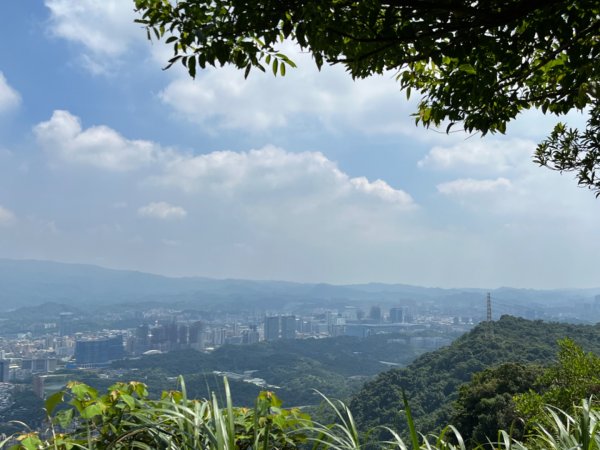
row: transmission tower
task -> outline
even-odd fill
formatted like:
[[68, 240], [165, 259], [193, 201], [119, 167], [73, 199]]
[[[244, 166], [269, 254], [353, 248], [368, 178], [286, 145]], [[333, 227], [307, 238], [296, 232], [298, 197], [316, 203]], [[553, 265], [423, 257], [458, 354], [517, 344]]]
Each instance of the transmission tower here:
[[487, 307], [486, 328], [486, 335], [491, 338], [493, 335], [492, 314], [492, 309], [491, 296], [489, 292], [488, 291], [486, 298]]

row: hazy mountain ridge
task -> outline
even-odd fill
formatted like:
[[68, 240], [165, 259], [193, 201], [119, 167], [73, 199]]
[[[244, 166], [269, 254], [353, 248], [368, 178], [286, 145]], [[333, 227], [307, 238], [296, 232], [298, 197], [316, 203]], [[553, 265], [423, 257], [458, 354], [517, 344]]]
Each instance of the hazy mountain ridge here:
[[[174, 304], [221, 305], [234, 304], [242, 299], [249, 304], [256, 302], [265, 308], [301, 302], [308, 305], [325, 301], [330, 306], [372, 301], [392, 304], [398, 301], [415, 301], [442, 300], [446, 299], [450, 302], [479, 303], [486, 290], [469, 288], [459, 289], [432, 288], [398, 284], [377, 283], [338, 285], [323, 283], [306, 283], [190, 277], [177, 278], [134, 271], [110, 269], [92, 265], [60, 263], [49, 261], [0, 259], [0, 309], [5, 310], [48, 302], [54, 302], [74, 306], [139, 302], [168, 301]], [[508, 301], [519, 300], [530, 305], [541, 301], [545, 303], [572, 298], [590, 298], [600, 293], [600, 289], [587, 289], [545, 290], [501, 288], [491, 291], [492, 295]]]

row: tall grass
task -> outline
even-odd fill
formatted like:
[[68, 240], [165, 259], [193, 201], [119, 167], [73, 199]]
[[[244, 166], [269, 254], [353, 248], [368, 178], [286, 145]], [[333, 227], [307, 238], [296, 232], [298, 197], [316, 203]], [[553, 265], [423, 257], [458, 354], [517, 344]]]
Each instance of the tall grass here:
[[[179, 378], [180, 390], [166, 393], [157, 401], [148, 400], [143, 397], [136, 403], [126, 391], [114, 389], [110, 397], [91, 398], [83, 411], [97, 411], [94, 415], [81, 414], [72, 433], [62, 433], [57, 430], [58, 422], [52, 421], [49, 433], [43, 438], [35, 433], [27, 432], [0, 442], [0, 449], [8, 448], [18, 450], [119, 450], [129, 449], [152, 450], [294, 450], [298, 449], [327, 450], [467, 450], [460, 433], [451, 425], [438, 434], [422, 435], [415, 428], [408, 400], [403, 396], [404, 407], [410, 438], [407, 443], [393, 429], [385, 428], [391, 437], [386, 441], [373, 442], [370, 435], [379, 433], [360, 433], [350, 410], [345, 403], [322, 396], [324, 402], [334, 413], [335, 421], [331, 424], [323, 424], [311, 421], [309, 417], [296, 410], [282, 410], [280, 400], [271, 393], [261, 393], [253, 409], [234, 407], [228, 383], [224, 381], [225, 405], [221, 405], [214, 393], [210, 399], [196, 400], [188, 398], [184, 380]], [[593, 408], [591, 400], [586, 400], [571, 414], [552, 407], [547, 408], [544, 423], [533, 426], [531, 434], [521, 441], [513, 439], [507, 431], [500, 431], [496, 440], [470, 450], [600, 450], [600, 413]], [[89, 390], [79, 389], [87, 395]], [[117, 423], [113, 420], [115, 416], [119, 419]]]
[[547, 419], [549, 424], [540, 424], [535, 427], [527, 442], [530, 449], [542, 449], [561, 450], [565, 449], [600, 450], [600, 412], [592, 408], [592, 401], [591, 400], [583, 400], [581, 406], [577, 407], [572, 415], [559, 409], [549, 406], [546, 409]]

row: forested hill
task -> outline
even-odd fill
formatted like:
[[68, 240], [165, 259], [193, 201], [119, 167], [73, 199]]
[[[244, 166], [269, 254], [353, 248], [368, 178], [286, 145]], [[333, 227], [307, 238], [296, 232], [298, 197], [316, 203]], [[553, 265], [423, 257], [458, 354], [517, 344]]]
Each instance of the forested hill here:
[[449, 423], [453, 403], [457, 397], [459, 385], [471, 380], [472, 373], [506, 362], [530, 362], [545, 365], [553, 361], [557, 351], [557, 340], [569, 337], [588, 351], [600, 354], [600, 325], [577, 325], [527, 320], [504, 315], [500, 320], [492, 323], [491, 331], [484, 322], [458, 339], [450, 346], [421, 356], [405, 368], [391, 370], [380, 374], [372, 381], [367, 383], [351, 402], [351, 408], [362, 430], [380, 425], [387, 425], [395, 429], [404, 429], [406, 424], [401, 394], [402, 387], [407, 394], [418, 430], [429, 432]]

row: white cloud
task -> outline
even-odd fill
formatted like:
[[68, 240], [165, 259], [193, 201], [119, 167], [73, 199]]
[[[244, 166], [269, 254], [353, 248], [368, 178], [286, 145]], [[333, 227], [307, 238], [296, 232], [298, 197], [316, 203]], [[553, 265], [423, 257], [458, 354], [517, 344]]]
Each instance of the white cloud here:
[[49, 121], [43, 122], [34, 127], [34, 132], [39, 144], [50, 154], [65, 162], [76, 164], [88, 165], [114, 171], [129, 171], [155, 163], [166, 157], [167, 152], [154, 143], [143, 140], [128, 140], [111, 128], [104, 126], [94, 126], [84, 130], [79, 119], [67, 111], [57, 110], [53, 114]]
[[364, 177], [352, 178], [340, 171], [336, 164], [318, 152], [291, 153], [279, 148], [269, 146], [261, 149], [242, 152], [220, 151], [202, 155], [192, 156], [181, 155], [167, 164], [163, 175], [153, 179], [154, 183], [164, 186], [176, 187], [188, 193], [209, 193], [230, 198], [234, 197], [251, 198], [255, 200], [269, 198], [282, 198], [287, 202], [293, 201], [294, 208], [303, 208], [315, 204], [332, 203], [338, 201], [365, 199], [372, 201], [381, 201], [387, 204], [406, 209], [415, 208], [415, 203], [409, 194], [393, 187], [381, 180], [370, 182]]
[[18, 92], [13, 88], [9, 85], [3, 73], [0, 70], [0, 113], [8, 111], [17, 107], [21, 103], [21, 98]]
[[359, 191], [375, 196], [387, 202], [405, 206], [413, 206], [413, 201], [409, 194], [403, 191], [392, 188], [391, 186], [382, 180], [378, 179], [373, 182], [369, 182], [366, 177], [357, 177], [349, 180], [352, 185]]
[[16, 218], [15, 214], [11, 211], [0, 205], [0, 226], [5, 226], [13, 224], [15, 222]]
[[[420, 210], [408, 193], [383, 181], [350, 176], [324, 155], [316, 152], [291, 153], [275, 146], [244, 152], [223, 151], [197, 155], [173, 152], [147, 170], [135, 171], [111, 184], [111, 170], [87, 171], [84, 186], [69, 178], [81, 181], [76, 171], [51, 171], [48, 176], [61, 178], [60, 182], [51, 182], [51, 190], [76, 185], [81, 189], [52, 211], [69, 231], [69, 245], [65, 236], [30, 243], [24, 235], [20, 245], [74, 260], [84, 260], [89, 253], [109, 264], [165, 273], [192, 275], [329, 280], [375, 277], [382, 265], [390, 266], [381, 251], [402, 255], [403, 244], [410, 240], [425, 239], [419, 225], [415, 226]], [[176, 228], [158, 226], [149, 219], [177, 221]], [[70, 223], [71, 210], [78, 207], [75, 225]], [[136, 205], [134, 218], [123, 204]], [[389, 270], [395, 272], [406, 267], [402, 262]], [[78, 232], [78, 227], [93, 231]], [[150, 203], [147, 198], [162, 200]]]
[[[567, 173], [561, 174], [536, 165], [530, 159], [536, 144], [531, 142], [505, 137], [481, 141], [466, 147], [439, 148], [439, 152], [430, 152], [420, 167], [442, 169], [444, 173], [451, 173], [455, 179], [436, 184], [437, 192], [448, 199], [452, 199], [472, 221], [481, 220], [485, 217], [494, 216], [498, 222], [508, 225], [502, 232], [520, 233], [524, 236], [533, 233], [548, 235], [563, 235], [577, 223], [580, 228], [587, 228], [587, 233], [593, 233], [590, 227], [598, 218], [597, 202], [591, 193], [577, 187], [572, 174]], [[542, 231], [536, 229], [541, 222], [546, 228]], [[514, 240], [522, 239], [515, 234]]]
[[467, 194], [476, 194], [498, 192], [496, 191], [510, 189], [512, 185], [510, 180], [502, 177], [495, 179], [484, 179], [480, 180], [468, 178], [462, 179], [458, 179], [453, 181], [442, 183], [437, 185], [437, 190], [444, 195], [455, 196], [459, 196]]
[[187, 193], [259, 199], [274, 198], [298, 199], [298, 204], [308, 205], [312, 202], [320, 203], [347, 200], [365, 199], [369, 202], [380, 201], [392, 206], [407, 209], [416, 207], [412, 197], [402, 190], [393, 188], [383, 180], [370, 181], [363, 177], [350, 177], [339, 169], [335, 163], [318, 152], [288, 152], [280, 148], [270, 146], [246, 152], [220, 151], [197, 155], [163, 149], [158, 144], [148, 141], [127, 139], [107, 126], [96, 126], [83, 129], [79, 118], [66, 111], [55, 111], [50, 119], [34, 127], [34, 133], [41, 147], [56, 160], [64, 163], [86, 165], [110, 171], [131, 171], [136, 169], [151, 168], [156, 175], [147, 178], [146, 184], [177, 188]]
[[52, 34], [56, 36], [82, 45], [85, 50], [82, 56], [82, 62], [93, 72], [105, 72], [108, 66], [129, 51], [134, 43], [145, 40], [145, 31], [133, 22], [136, 17], [133, 2], [120, 0], [79, 0], [75, 2], [68, 0], [45, 0], [45, 4], [50, 12], [49, 28]]
[[351, 128], [366, 133], [411, 133], [415, 130], [409, 115], [414, 111], [416, 101], [408, 102], [391, 73], [354, 81], [342, 67], [323, 67], [321, 71], [317, 70], [309, 54], [303, 52], [287, 42], [281, 50], [299, 65], [297, 69], [289, 69], [285, 77], [275, 77], [269, 72], [254, 71], [244, 80], [243, 72], [232, 67], [210, 68], [198, 73], [196, 80], [191, 80], [185, 73], [175, 72], [178, 76], [159, 94], [160, 99], [177, 114], [192, 122], [202, 124], [206, 130], [223, 129], [237, 129], [254, 132], [264, 132], [272, 129], [302, 127], [315, 121], [331, 130]]
[[532, 155], [536, 145], [533, 141], [518, 139], [495, 139], [475, 137], [450, 147], [434, 146], [425, 157], [418, 162], [418, 166], [422, 168], [430, 168], [446, 170], [472, 168], [483, 168], [499, 172], [503, 172], [522, 167], [527, 164], [531, 164]]
[[160, 201], [162, 202], [153, 202], [138, 209], [138, 214], [143, 217], [165, 220], [177, 220], [185, 218], [187, 214], [186, 210], [181, 207], [172, 205], [166, 202]]

